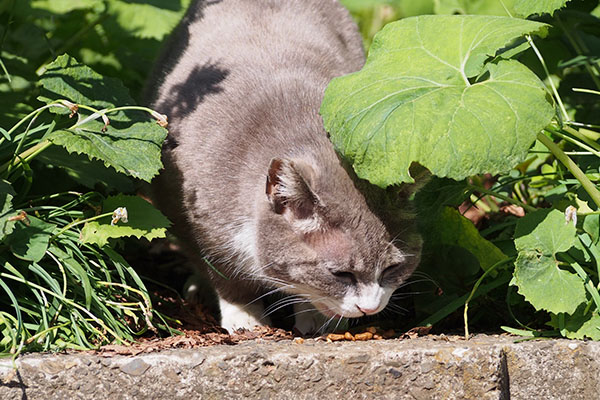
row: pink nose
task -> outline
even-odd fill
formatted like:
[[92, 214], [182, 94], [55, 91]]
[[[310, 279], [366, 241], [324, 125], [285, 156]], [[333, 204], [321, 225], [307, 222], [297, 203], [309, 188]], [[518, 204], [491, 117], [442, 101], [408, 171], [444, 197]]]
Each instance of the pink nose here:
[[355, 306], [362, 312], [367, 315], [375, 314], [377, 312], [377, 308], [367, 308], [361, 307], [357, 305]]

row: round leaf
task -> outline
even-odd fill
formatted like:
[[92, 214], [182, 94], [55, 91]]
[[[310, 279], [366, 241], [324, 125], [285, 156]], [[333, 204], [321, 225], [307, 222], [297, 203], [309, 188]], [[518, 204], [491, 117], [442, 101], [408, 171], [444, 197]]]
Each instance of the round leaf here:
[[574, 273], [559, 268], [556, 253], [568, 251], [577, 242], [576, 229], [573, 223], [566, 223], [563, 213], [557, 210], [539, 210], [519, 220], [515, 233], [515, 245], [519, 253], [515, 265], [514, 275], [518, 291], [538, 310], [543, 309], [555, 313], [565, 312], [570, 314], [574, 313], [578, 306], [587, 300], [583, 281]]
[[515, 233], [515, 245], [518, 251], [529, 250], [536, 250], [546, 255], [553, 255], [559, 252], [564, 252], [570, 249], [576, 243], [576, 229], [573, 223], [566, 223], [564, 214], [558, 210], [554, 210], [542, 209], [530, 214], [519, 220]]
[[543, 84], [528, 68], [513, 60], [502, 60], [485, 64], [486, 60], [503, 47], [525, 34], [545, 31], [545, 24], [512, 18], [487, 16], [420, 16], [389, 24], [375, 37], [366, 65], [361, 71], [332, 80], [326, 91], [321, 110], [326, 128], [336, 148], [351, 161], [358, 175], [380, 186], [413, 181], [408, 171], [411, 164], [416, 161], [438, 176], [460, 179], [482, 172], [495, 173], [508, 170], [523, 159], [537, 132], [549, 123], [554, 113]]
[[586, 294], [583, 282], [579, 277], [574, 274], [559, 268], [555, 258], [540, 253], [536, 251], [524, 251], [519, 253], [516, 261], [514, 274], [519, 293], [525, 297], [537, 310], [543, 309], [555, 313], [574, 313], [578, 306], [586, 301]]

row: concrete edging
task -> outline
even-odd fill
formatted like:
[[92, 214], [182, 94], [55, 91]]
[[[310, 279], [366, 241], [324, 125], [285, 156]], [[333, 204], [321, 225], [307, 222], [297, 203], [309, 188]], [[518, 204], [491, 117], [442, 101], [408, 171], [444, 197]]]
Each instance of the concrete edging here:
[[513, 337], [479, 335], [468, 341], [456, 338], [424, 337], [410, 340], [328, 343], [307, 339], [302, 345], [292, 341], [270, 342], [260, 340], [247, 342], [234, 346], [216, 346], [187, 350], [172, 350], [133, 356], [104, 356], [85, 354], [34, 354], [18, 357], [18, 374], [12, 369], [10, 360], [0, 360], [0, 399], [191, 399], [281, 398], [290, 399], [374, 399], [595, 399], [600, 391], [600, 343], [564, 340], [545, 340], [516, 343]]

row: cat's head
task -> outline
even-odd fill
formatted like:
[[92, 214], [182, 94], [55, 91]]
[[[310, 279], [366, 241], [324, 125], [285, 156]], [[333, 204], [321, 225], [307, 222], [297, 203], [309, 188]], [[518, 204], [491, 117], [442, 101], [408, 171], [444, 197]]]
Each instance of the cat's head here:
[[323, 314], [330, 317], [344, 317], [353, 318], [377, 313], [385, 308], [393, 292], [405, 282], [419, 262], [421, 243], [419, 236], [414, 233], [413, 224], [409, 222], [399, 228], [398, 237], [393, 237], [386, 226], [370, 209], [362, 194], [357, 190], [347, 172], [337, 162], [324, 166], [305, 159], [273, 159], [268, 169], [266, 188], [266, 204], [258, 219], [258, 255], [260, 266], [256, 274], [287, 292], [308, 300]]

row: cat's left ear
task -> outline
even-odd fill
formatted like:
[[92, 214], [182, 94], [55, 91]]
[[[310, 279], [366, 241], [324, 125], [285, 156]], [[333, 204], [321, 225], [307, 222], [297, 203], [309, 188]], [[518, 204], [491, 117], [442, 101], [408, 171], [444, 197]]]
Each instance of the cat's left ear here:
[[266, 195], [273, 211], [284, 216], [287, 221], [295, 228], [303, 233], [309, 233], [323, 228], [323, 221], [319, 212], [322, 205], [319, 198], [313, 190], [310, 184], [314, 171], [311, 166], [304, 162], [293, 160], [276, 158], [271, 160], [267, 175], [266, 186]]

